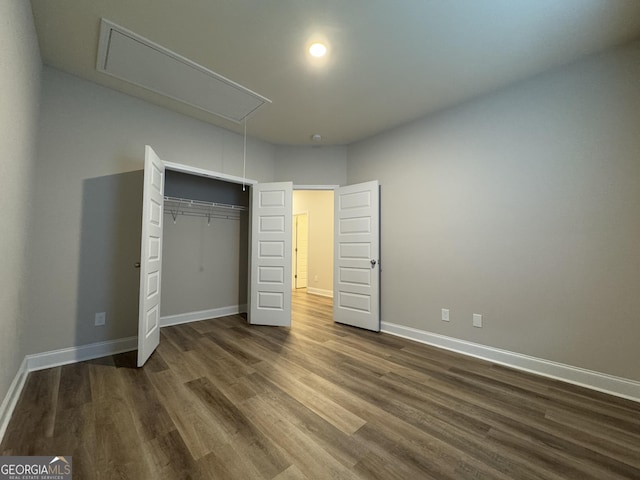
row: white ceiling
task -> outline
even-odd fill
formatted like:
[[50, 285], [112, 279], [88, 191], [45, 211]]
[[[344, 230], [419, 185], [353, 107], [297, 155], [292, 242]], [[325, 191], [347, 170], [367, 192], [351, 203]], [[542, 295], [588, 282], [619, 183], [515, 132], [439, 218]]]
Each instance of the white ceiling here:
[[[249, 119], [248, 134], [274, 144], [311, 145], [311, 134], [322, 134], [324, 145], [347, 144], [441, 109], [446, 108], [594, 52], [640, 38], [640, 0], [187, 0], [31, 0], [42, 57], [46, 64], [165, 107], [240, 133], [241, 126], [108, 76], [95, 70], [101, 16], [200, 64], [272, 100]], [[311, 62], [305, 47], [315, 39], [324, 39], [330, 46], [326, 60]]]

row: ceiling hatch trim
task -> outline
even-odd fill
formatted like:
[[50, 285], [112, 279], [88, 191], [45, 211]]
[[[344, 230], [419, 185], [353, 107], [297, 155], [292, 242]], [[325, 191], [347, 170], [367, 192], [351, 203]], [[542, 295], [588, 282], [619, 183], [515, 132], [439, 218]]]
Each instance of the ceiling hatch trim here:
[[272, 103], [269, 99], [172, 51], [103, 18], [101, 24], [96, 70], [114, 77], [236, 123], [242, 122], [265, 103]]

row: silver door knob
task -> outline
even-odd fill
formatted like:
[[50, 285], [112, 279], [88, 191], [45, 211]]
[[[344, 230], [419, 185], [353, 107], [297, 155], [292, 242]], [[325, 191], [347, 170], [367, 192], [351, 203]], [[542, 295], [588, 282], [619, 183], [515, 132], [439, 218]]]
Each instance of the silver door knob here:
[[372, 268], [374, 268], [376, 264], [377, 263], [375, 259], [371, 259], [370, 261]]
[[141, 266], [140, 262], [136, 262], [134, 265], [135, 268], [140, 268]]

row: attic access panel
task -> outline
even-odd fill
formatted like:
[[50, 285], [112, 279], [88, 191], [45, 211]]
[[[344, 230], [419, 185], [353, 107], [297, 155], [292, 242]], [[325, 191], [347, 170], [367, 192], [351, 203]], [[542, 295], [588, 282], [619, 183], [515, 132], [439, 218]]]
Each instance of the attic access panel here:
[[239, 123], [262, 105], [272, 101], [198, 64], [107, 20], [102, 19], [96, 70], [234, 122]]

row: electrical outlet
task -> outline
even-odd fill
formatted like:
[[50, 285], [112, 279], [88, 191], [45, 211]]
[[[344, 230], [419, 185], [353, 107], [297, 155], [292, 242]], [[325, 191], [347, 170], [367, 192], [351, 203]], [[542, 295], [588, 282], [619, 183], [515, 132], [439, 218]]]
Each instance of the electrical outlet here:
[[449, 309], [444, 309], [444, 307], [441, 311], [441, 317], [442, 321], [448, 322], [450, 321], [449, 314]]
[[473, 314], [473, 326], [476, 327], [481, 328], [482, 326], [482, 315], [480, 314]]
[[97, 326], [101, 326], [105, 325], [106, 321], [106, 312], [100, 312], [95, 314], [95, 320], [94, 325]]

